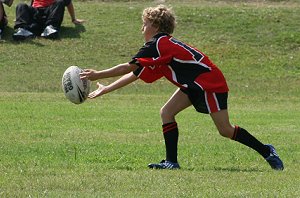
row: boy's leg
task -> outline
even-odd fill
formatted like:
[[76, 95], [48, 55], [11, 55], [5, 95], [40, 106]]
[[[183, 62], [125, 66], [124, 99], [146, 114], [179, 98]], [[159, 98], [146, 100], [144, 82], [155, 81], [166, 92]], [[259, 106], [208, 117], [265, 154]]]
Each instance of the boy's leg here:
[[270, 153], [269, 149], [244, 129], [241, 128], [236, 126], [236, 127], [232, 126], [229, 121], [228, 111], [226, 110], [223, 110], [210, 114], [219, 132], [222, 136], [230, 138], [243, 144], [255, 150], [261, 154], [264, 158], [267, 157]]
[[165, 142], [166, 150], [166, 160], [174, 163], [178, 163], [177, 159], [178, 141], [179, 134], [177, 124], [176, 122], [172, 122], [170, 123], [169, 123], [162, 125], [163, 130], [163, 134]]
[[0, 21], [2, 21], [2, 19], [3, 19], [5, 14], [3, 5], [0, 1]]
[[33, 21], [33, 15], [34, 13], [33, 8], [25, 3], [21, 3], [17, 5], [16, 10], [16, 19], [14, 29], [23, 28], [29, 30], [31, 25]]
[[150, 169], [151, 168], [160, 168], [164, 169], [166, 168], [168, 169], [179, 168], [179, 166], [177, 162], [177, 156], [178, 136], [179, 136], [177, 124], [175, 118], [175, 117], [178, 113], [191, 105], [191, 103], [187, 95], [183, 93], [179, 88], [171, 97], [161, 109], [160, 113], [163, 125], [162, 126], [163, 130], [163, 134], [165, 142], [166, 150], [166, 161], [162, 161], [161, 163], [157, 164], [149, 164]]
[[1, 35], [4, 29], [7, 24], [7, 22], [4, 9], [3, 5], [0, 1], [0, 38], [1, 40]]
[[47, 11], [48, 15], [45, 25], [46, 26], [52, 25], [55, 28], [53, 29], [59, 30], [60, 28], [64, 17], [65, 5], [64, 1], [60, 0], [57, 1], [49, 7]]
[[16, 19], [14, 29], [15, 29], [15, 33], [12, 35], [13, 39], [18, 41], [27, 39], [28, 38], [32, 38], [34, 37], [34, 33], [31, 27], [32, 27], [33, 21], [34, 21], [33, 17], [35, 12], [36, 12], [34, 8], [30, 6], [25, 3], [21, 3], [17, 5], [16, 10]]
[[44, 29], [41, 35], [41, 36], [45, 38], [54, 39], [58, 38], [58, 34], [63, 20], [64, 15], [65, 5], [64, 1], [60, 0], [58, 0], [46, 9], [46, 13], [47, 17], [44, 25]]
[[167, 102], [164, 105], [161, 109], [160, 112], [161, 118], [162, 120], [162, 124], [166, 124], [168, 123], [175, 122], [175, 116], [181, 111], [192, 105], [190, 100], [188, 97], [188, 95], [183, 92], [179, 89], [177, 89]]
[[[272, 167], [274, 169], [282, 170], [283, 169], [283, 165], [281, 160], [280, 160], [278, 155], [277, 155], [275, 150], [272, 146], [263, 144], [253, 136], [246, 130], [237, 126], [233, 127], [230, 123], [229, 120], [228, 111], [226, 110], [220, 110], [222, 111], [215, 112], [210, 114], [220, 134], [225, 137], [231, 138], [231, 139], [239, 142], [255, 150], [263, 156], [269, 163]], [[275, 162], [271, 162], [267, 159], [275, 154]], [[274, 160], [273, 158], [270, 160]]]

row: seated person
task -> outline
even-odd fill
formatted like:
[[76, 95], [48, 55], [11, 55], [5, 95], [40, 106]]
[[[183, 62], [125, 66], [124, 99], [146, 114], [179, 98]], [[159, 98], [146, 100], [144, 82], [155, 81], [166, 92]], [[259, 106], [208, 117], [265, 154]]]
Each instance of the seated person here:
[[21, 3], [17, 5], [16, 10], [16, 19], [14, 28], [16, 31], [13, 35], [13, 40], [24, 40], [28, 38], [31, 38], [35, 36], [41, 36], [41, 37], [54, 39], [58, 37], [58, 34], [63, 20], [65, 7], [66, 5], [69, 13], [74, 24], [80, 24], [85, 21], [75, 18], [74, 6], [71, 0], [33, 0], [31, 6], [25, 3]]
[[5, 4], [10, 7], [12, 5], [13, 1], [14, 0], [0, 0], [0, 39], [5, 27], [6, 27], [8, 22], [6, 14], [4, 9], [3, 4]]

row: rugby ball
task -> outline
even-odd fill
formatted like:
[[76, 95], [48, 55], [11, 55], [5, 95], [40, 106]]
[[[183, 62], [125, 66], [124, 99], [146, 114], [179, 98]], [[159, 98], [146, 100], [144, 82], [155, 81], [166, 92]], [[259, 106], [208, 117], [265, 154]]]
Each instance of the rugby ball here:
[[62, 80], [62, 88], [67, 99], [70, 101], [75, 104], [80, 104], [84, 102], [87, 98], [89, 93], [91, 84], [90, 80], [84, 79], [80, 79], [80, 74], [83, 70], [77, 66], [69, 66], [71, 67], [67, 68], [63, 75]]

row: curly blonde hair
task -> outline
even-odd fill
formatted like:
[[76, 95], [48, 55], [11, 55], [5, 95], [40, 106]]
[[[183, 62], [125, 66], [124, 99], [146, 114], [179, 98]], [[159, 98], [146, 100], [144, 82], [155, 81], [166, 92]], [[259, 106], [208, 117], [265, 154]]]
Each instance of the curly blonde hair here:
[[153, 27], [154, 27], [158, 28], [159, 32], [163, 32], [165, 33], [172, 34], [175, 28], [176, 24], [176, 19], [174, 14], [172, 11], [172, 9], [167, 7], [163, 5], [159, 5], [155, 7], [149, 7], [143, 10], [142, 18], [143, 20], [147, 19], [152, 23]]

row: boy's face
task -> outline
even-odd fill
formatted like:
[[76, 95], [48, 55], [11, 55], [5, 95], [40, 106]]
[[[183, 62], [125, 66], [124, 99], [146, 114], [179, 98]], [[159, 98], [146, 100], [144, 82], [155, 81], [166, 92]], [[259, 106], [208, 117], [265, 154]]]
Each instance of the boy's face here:
[[158, 33], [158, 28], [152, 26], [152, 24], [149, 20], [145, 18], [144, 20], [143, 18], [143, 24], [141, 30], [144, 36], [145, 42], [151, 41], [149, 40]]

